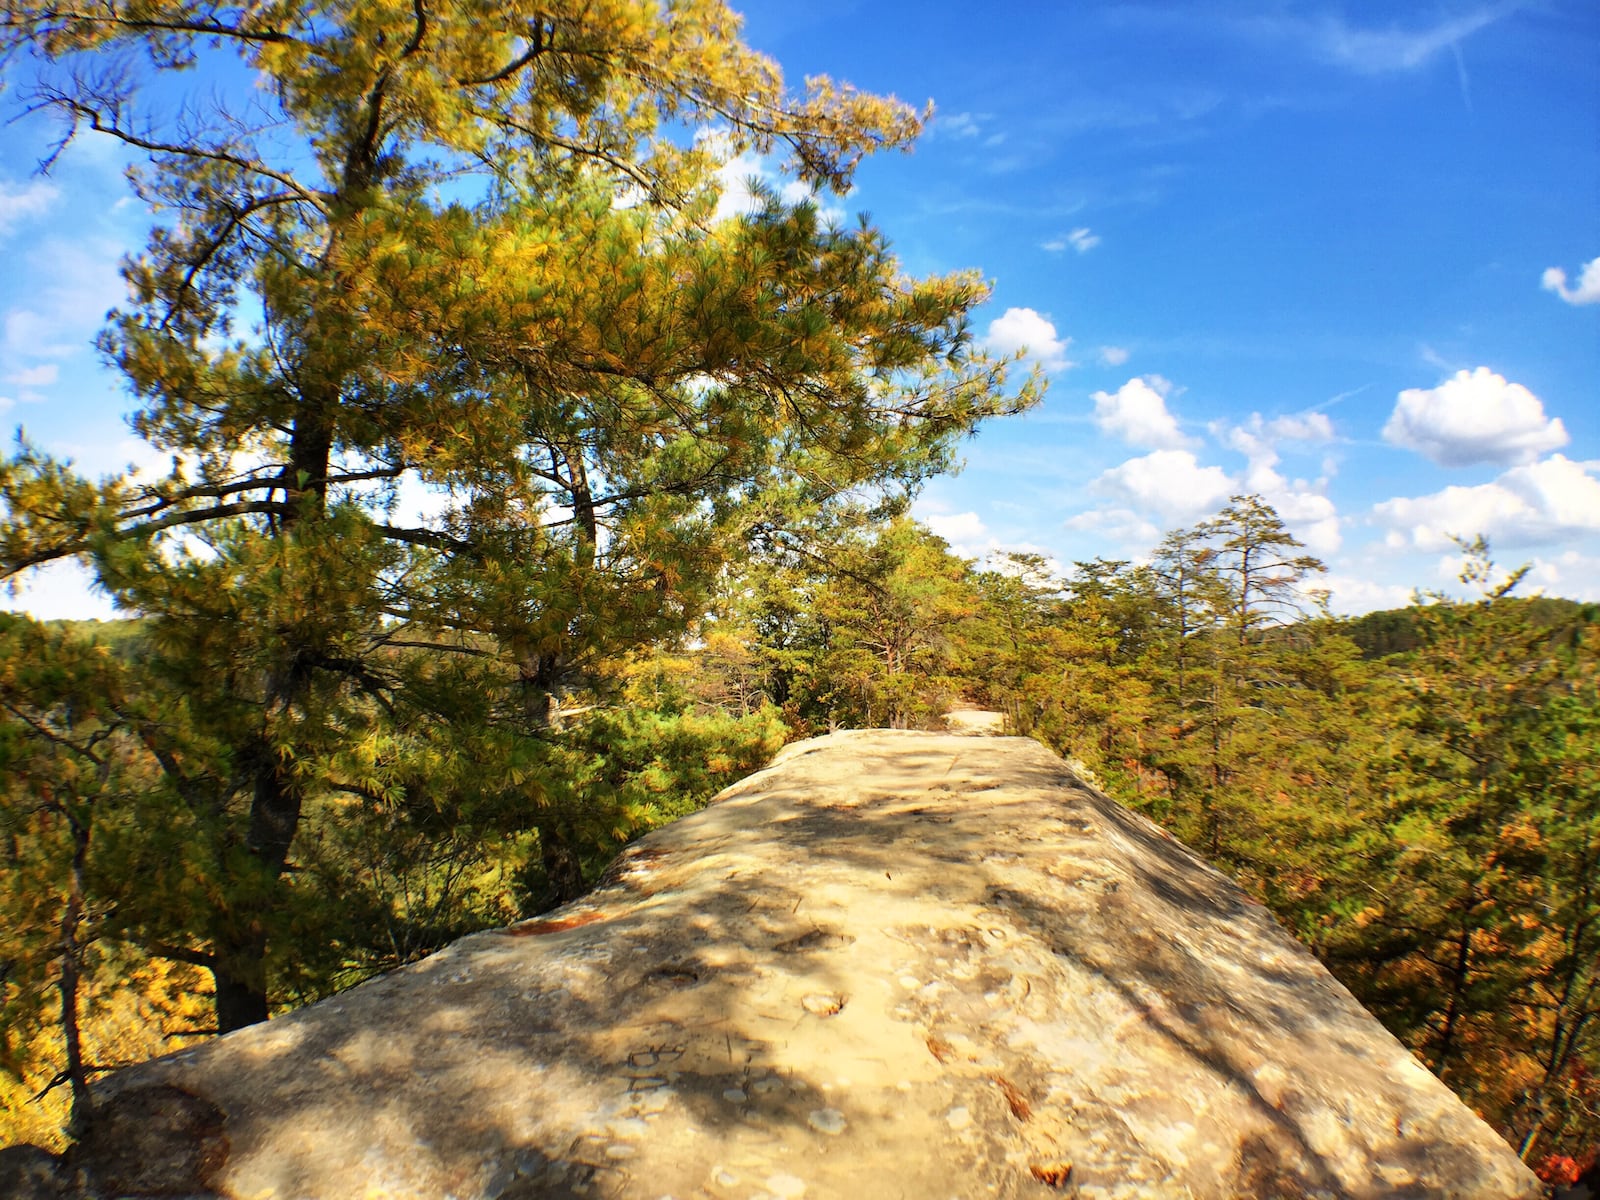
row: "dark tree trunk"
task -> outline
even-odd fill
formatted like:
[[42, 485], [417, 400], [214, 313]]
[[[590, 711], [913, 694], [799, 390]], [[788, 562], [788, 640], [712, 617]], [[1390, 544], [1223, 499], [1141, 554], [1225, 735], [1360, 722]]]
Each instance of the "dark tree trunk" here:
[[[267, 1020], [269, 1013], [266, 961], [268, 952], [267, 919], [280, 900], [280, 883], [298, 827], [303, 803], [302, 786], [285, 768], [271, 742], [271, 723], [305, 703], [312, 680], [306, 662], [321, 648], [312, 641], [295, 639], [291, 633], [288, 646], [263, 680], [264, 722], [258, 743], [253, 749], [253, 786], [245, 846], [264, 882], [263, 912], [230, 914], [243, 931], [217, 938], [214, 950], [215, 1009], [219, 1034]], [[297, 417], [290, 438], [288, 462], [283, 473], [283, 486], [291, 508], [282, 521], [282, 533], [321, 516], [326, 506], [326, 481], [332, 448], [331, 413], [338, 407], [338, 392], [327, 388], [324, 395], [308, 394], [306, 409]]]
[[253, 964], [246, 965], [242, 960], [248, 948], [232, 947], [237, 974], [220, 964], [212, 968], [215, 990], [214, 1001], [218, 1032], [225, 1033], [267, 1020], [269, 1014], [265, 982], [265, 939], [259, 939], [255, 948], [257, 956]]
[[68, 1128], [80, 1133], [92, 1116], [92, 1100], [83, 1059], [78, 1015], [81, 965], [83, 950], [78, 934], [85, 910], [85, 872], [90, 836], [88, 824], [67, 813], [73, 839], [73, 852], [70, 889], [61, 919], [61, 950], [59, 987], [63, 1039], [65, 1048], [66, 1068], [72, 1099]]
[[[228, 914], [239, 929], [216, 939], [214, 950], [215, 1007], [219, 1034], [262, 1021], [268, 1018], [267, 920], [281, 900], [279, 881], [287, 863], [301, 813], [303, 797], [299, 783], [284, 769], [264, 737], [256, 748], [255, 777], [245, 846], [264, 884], [258, 912]], [[298, 700], [305, 681], [293, 673], [284, 673], [268, 683], [268, 692], [275, 700], [269, 709], [281, 710]]]
[[1438, 1041], [1437, 1056], [1437, 1072], [1443, 1077], [1448, 1069], [1449, 1061], [1453, 1054], [1461, 1009], [1470, 970], [1472, 931], [1469, 927], [1463, 930], [1457, 943], [1455, 960], [1451, 974], [1448, 1006]]
[[587, 890], [579, 860], [569, 841], [553, 823], [538, 825], [542, 861], [555, 905], [565, 904], [582, 896]]

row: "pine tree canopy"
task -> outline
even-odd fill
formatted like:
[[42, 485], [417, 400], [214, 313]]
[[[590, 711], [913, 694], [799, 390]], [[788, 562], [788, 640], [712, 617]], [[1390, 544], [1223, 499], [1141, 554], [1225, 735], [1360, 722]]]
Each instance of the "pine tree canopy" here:
[[[872, 225], [829, 226], [812, 203], [759, 194], [752, 213], [718, 219], [717, 169], [742, 151], [781, 152], [799, 182], [842, 194], [864, 154], [910, 145], [922, 121], [908, 106], [817, 77], [792, 95], [775, 64], [740, 44], [737, 18], [717, 0], [613, 0], [526, 10], [484, 2], [214, 4], [116, 1], [81, 9], [14, 3], [0, 28], [0, 50], [34, 119], [58, 119], [63, 143], [92, 130], [139, 153], [133, 185], [162, 221], [123, 267], [130, 293], [99, 341], [137, 399], [134, 430], [171, 459], [170, 471], [92, 480], [25, 443], [0, 466], [0, 577], [64, 557], [86, 561], [122, 607], [146, 618], [145, 685], [166, 697], [167, 720], [143, 731], [161, 780], [138, 791], [152, 827], [210, 848], [169, 883], [207, 916], [116, 910], [142, 943], [212, 970], [222, 1029], [267, 1015], [270, 945], [296, 922], [289, 885], [308, 821], [321, 828], [332, 795], [482, 814], [486, 800], [558, 808], [548, 789], [511, 797], [503, 778], [542, 779], [562, 698], [590, 684], [601, 664], [682, 629], [702, 612], [720, 571], [755, 541], [797, 537], [828, 506], [915, 489], [982, 418], [1029, 406], [1039, 384], [1006, 390], [1005, 366], [974, 349], [967, 318], [987, 290], [975, 275], [911, 279]], [[579, 885], [553, 818], [539, 827], [558, 896]], [[253, 86], [219, 94], [182, 89], [194, 66]]]

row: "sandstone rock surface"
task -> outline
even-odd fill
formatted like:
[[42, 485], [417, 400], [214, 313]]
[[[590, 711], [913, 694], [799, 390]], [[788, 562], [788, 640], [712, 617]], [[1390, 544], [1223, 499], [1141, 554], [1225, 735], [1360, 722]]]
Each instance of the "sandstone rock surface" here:
[[1540, 1187], [1504, 1144], [1390, 1036], [1256, 904], [1159, 829], [1080, 784], [1060, 760], [1027, 739], [859, 731], [799, 744], [699, 813], [636, 843], [590, 897], [537, 920], [464, 939], [433, 957], [315, 1006], [118, 1075], [101, 1086], [114, 1118], [77, 1160], [108, 1194], [292, 1198], [732, 1198], [1179, 1197], [1536, 1197]]
[[955, 708], [945, 714], [945, 725], [950, 732], [972, 735], [995, 735], [1003, 732], [1005, 720], [1004, 714], [995, 711], [970, 708]]

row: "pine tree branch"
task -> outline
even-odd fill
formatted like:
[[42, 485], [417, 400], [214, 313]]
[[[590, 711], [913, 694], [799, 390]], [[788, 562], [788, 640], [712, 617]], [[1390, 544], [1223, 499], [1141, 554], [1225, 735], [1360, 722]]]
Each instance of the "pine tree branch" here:
[[[131, 521], [151, 516], [192, 500], [206, 498], [218, 499], [251, 491], [285, 490], [282, 467], [272, 467], [272, 474], [255, 476], [225, 484], [191, 486], [155, 500], [144, 507], [126, 511], [119, 519]], [[346, 484], [398, 478], [410, 467], [404, 465], [367, 471], [330, 475], [319, 481], [310, 481], [328, 487]]]
[[[52, 89], [42, 89], [40, 101], [24, 110], [27, 115], [46, 107], [60, 109], [70, 114], [72, 129], [85, 120], [91, 130], [106, 134], [125, 144], [154, 154], [221, 163], [278, 183], [289, 194], [325, 215], [330, 211], [324, 197], [301, 186], [293, 176], [276, 170], [259, 161], [226, 150], [182, 143], [165, 142], [142, 136], [122, 127], [114, 116], [74, 96]], [[69, 141], [73, 135], [70, 129], [64, 138]]]
[[[301, 39], [277, 29], [254, 30], [215, 21], [196, 21], [162, 20], [112, 15], [116, 11], [108, 4], [105, 9], [97, 11], [61, 9], [52, 11], [50, 15], [61, 27], [70, 24], [107, 26], [130, 33], [170, 33], [227, 39], [253, 44], [304, 44]], [[12, 21], [4, 21], [0, 27], [11, 26]]]
[[541, 20], [536, 23], [529, 48], [525, 53], [510, 61], [507, 65], [485, 77], [457, 79], [457, 83], [462, 86], [484, 86], [499, 83], [518, 73], [552, 48], [554, 40], [554, 26], [550, 28], [549, 41], [545, 40], [545, 23]]
[[[187, 510], [128, 528], [116, 530], [114, 536], [125, 537], [154, 534], [167, 530], [227, 517], [255, 514], [285, 515], [293, 511], [292, 506], [284, 502], [270, 501], [251, 501], [219, 505], [201, 509]], [[86, 553], [92, 548], [93, 540], [82, 535], [39, 549], [0, 565], [0, 579], [8, 578], [32, 567]]]
[[213, 969], [217, 962], [216, 956], [208, 952], [194, 950], [157, 941], [147, 941], [142, 943], [144, 949], [153, 956], [187, 964], [206, 969]]
[[7, 711], [34, 731], [36, 735], [59, 747], [88, 760], [98, 766], [105, 766], [105, 760], [88, 747], [79, 745], [71, 740], [56, 733], [8, 700], [0, 702]]
[[395, 541], [436, 549], [468, 554], [476, 552], [479, 548], [473, 543], [452, 537], [446, 534], [423, 528], [412, 528], [398, 527], [385, 524], [375, 524], [374, 529], [385, 537]]

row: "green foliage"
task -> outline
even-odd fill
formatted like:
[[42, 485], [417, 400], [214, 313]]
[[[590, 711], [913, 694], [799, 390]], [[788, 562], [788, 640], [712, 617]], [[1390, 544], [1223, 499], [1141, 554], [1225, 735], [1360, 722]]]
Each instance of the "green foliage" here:
[[1412, 610], [1417, 648], [1399, 657], [1388, 716], [1395, 728], [1379, 766], [1369, 819], [1380, 822], [1389, 837], [1369, 849], [1371, 870], [1386, 883], [1359, 909], [1361, 936], [1344, 929], [1330, 941], [1330, 951], [1349, 964], [1347, 982], [1479, 1108], [1498, 1114], [1513, 1144], [1530, 1154], [1540, 1141], [1594, 1128], [1595, 1114], [1572, 1106], [1574, 1073], [1593, 1069], [1598, 1048], [1591, 1023], [1600, 1005], [1600, 946], [1593, 876], [1600, 849], [1600, 777], [1596, 773], [1596, 639], [1552, 653], [1549, 626], [1531, 618], [1538, 610], [1509, 597], [1522, 572], [1497, 580], [1481, 539], [1469, 551], [1464, 581], [1482, 586], [1483, 599], [1462, 603], [1438, 595]]
[[840, 727], [935, 728], [963, 687], [951, 674], [959, 653], [955, 630], [968, 626], [978, 610], [978, 596], [969, 578], [969, 566], [928, 530], [901, 515], [863, 526], [867, 514], [855, 513], [799, 553], [781, 546], [747, 570], [736, 594], [725, 598], [723, 617], [707, 630], [707, 642], [695, 659], [699, 670], [721, 684], [712, 690], [760, 696], [780, 707], [791, 729], [805, 734]]

